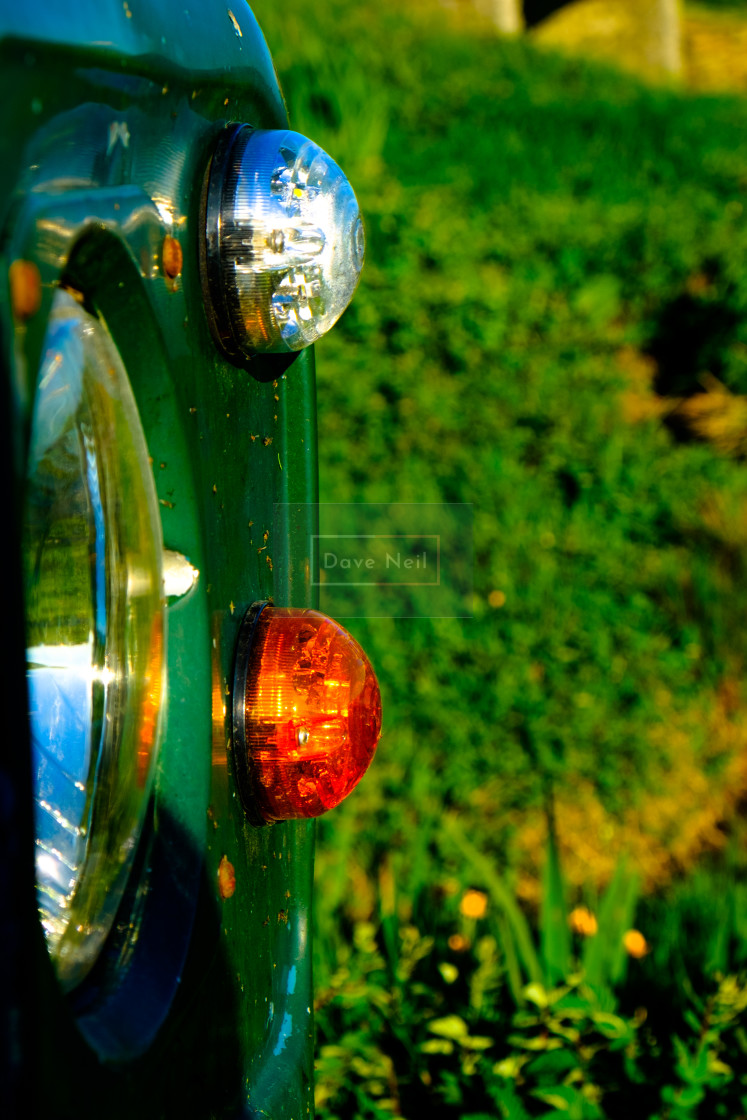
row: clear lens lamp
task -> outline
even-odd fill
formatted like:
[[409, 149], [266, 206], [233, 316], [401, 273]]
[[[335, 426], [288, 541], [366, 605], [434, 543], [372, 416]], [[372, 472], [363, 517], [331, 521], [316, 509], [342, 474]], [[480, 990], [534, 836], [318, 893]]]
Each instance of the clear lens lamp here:
[[334, 325], [349, 303], [357, 285], [364, 257], [364, 233], [357, 200], [343, 172], [320, 147], [296, 132], [284, 130], [254, 130], [242, 125], [221, 135], [209, 169], [204, 197], [205, 239], [202, 266], [206, 305], [213, 333], [225, 355], [239, 364], [259, 352], [283, 353], [297, 351], [314, 342]]

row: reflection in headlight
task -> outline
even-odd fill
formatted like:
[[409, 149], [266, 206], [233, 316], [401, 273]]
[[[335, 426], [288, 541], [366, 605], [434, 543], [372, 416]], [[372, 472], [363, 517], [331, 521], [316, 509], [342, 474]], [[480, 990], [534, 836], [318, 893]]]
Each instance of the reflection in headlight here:
[[91, 966], [111, 926], [121, 898], [150, 793], [164, 681], [163, 620], [160, 529], [156, 498], [143, 435], [127, 377], [104, 326], [62, 291], [57, 294], [48, 327], [36, 391], [28, 465], [24, 522], [26, 579], [27, 670], [35, 807], [37, 896], [41, 920], [57, 974], [66, 989], [79, 982]]

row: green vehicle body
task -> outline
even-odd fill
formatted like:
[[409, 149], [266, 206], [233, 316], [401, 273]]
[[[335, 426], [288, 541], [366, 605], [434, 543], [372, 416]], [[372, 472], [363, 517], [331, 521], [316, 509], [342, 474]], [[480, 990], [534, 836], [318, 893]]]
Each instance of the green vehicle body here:
[[[3, 468], [9, 484], [3, 577], [6, 590], [4, 700], [12, 749], [1, 763], [3, 807], [2, 857], [3, 1115], [68, 1117], [255, 1116], [300, 1120], [313, 1112], [310, 918], [314, 822], [289, 822], [255, 829], [241, 813], [230, 762], [230, 694], [237, 632], [248, 605], [265, 598], [287, 606], [313, 606], [310, 513], [316, 498], [316, 425], [313, 353], [257, 358], [244, 370], [225, 362], [212, 340], [204, 309], [200, 270], [201, 190], [216, 137], [229, 121], [271, 129], [287, 126], [285, 108], [266, 46], [248, 6], [167, 0], [89, 0], [28, 6], [2, 0], [0, 21], [4, 124], [0, 143], [0, 317], [4, 399]], [[24, 705], [24, 648], [19, 555], [24, 463], [36, 379], [51, 301], [60, 282], [81, 293], [88, 308], [103, 319], [122, 357], [134, 392], [152, 461], [165, 547], [183, 554], [201, 574], [193, 592], [167, 607], [167, 711], [148, 833], [119, 916], [115, 941], [83, 998], [59, 994], [36, 915], [28, 744]], [[20, 321], [11, 304], [9, 267], [17, 259], [35, 264], [42, 281], [40, 308]], [[176, 238], [184, 256], [180, 274], [169, 277], [162, 261], [165, 237]], [[221, 862], [234, 868], [234, 893], [219, 890]]]

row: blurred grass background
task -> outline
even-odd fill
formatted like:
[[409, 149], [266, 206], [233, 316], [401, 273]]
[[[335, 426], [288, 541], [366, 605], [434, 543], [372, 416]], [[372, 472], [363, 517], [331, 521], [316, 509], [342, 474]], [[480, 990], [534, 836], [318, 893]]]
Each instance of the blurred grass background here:
[[747, 1117], [747, 828], [747, 629], [747, 267], [747, 102], [720, 87], [743, 88], [745, 4], [715, 0], [686, 11], [684, 78], [658, 86], [576, 55], [540, 22], [526, 36], [499, 38], [484, 12], [463, 1], [381, 0], [374, 5], [257, 2], [253, 6], [275, 58], [294, 128], [313, 136], [339, 161], [355, 186], [366, 220], [367, 262], [355, 302], [317, 351], [322, 500], [333, 502], [468, 502], [475, 512], [475, 594], [472, 620], [354, 620], [349, 627], [370, 654], [382, 686], [386, 723], [376, 762], [357, 792], [319, 825], [316, 898], [317, 1106], [321, 1117], [630, 1117]]

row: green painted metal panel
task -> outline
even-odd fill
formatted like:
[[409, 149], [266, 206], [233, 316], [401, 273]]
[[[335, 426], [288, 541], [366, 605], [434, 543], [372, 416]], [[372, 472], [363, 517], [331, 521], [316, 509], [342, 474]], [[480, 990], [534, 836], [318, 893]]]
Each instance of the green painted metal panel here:
[[4, 3], [0, 9], [0, 39], [49, 45], [56, 49], [69, 47], [73, 64], [84, 50], [92, 50], [101, 58], [109, 55], [114, 66], [142, 75], [146, 72], [163, 76], [171, 70], [182, 70], [186, 80], [211, 78], [220, 83], [232, 82], [270, 100], [277, 99], [277, 84], [270, 56], [249, 5], [243, 0], [231, 0], [223, 4], [201, 0], [85, 0], [75, 0], [74, 4], [38, 3], [34, 5]]
[[[145, 1053], [118, 1063], [101, 1061], [76, 1027], [75, 1015], [56, 989], [32, 912], [28, 927], [37, 943], [38, 994], [28, 986], [35, 1041], [32, 1061], [39, 1111], [62, 1116], [262, 1115], [295, 1120], [311, 1113], [312, 1002], [309, 947], [313, 824], [291, 823], [256, 829], [245, 822], [236, 796], [230, 758], [230, 697], [235, 641], [242, 614], [254, 600], [272, 597], [279, 605], [312, 605], [309, 504], [316, 501], [316, 439], [313, 354], [257, 359], [249, 372], [229, 366], [217, 353], [204, 316], [199, 269], [200, 194], [215, 135], [230, 120], [270, 128], [285, 125], [285, 111], [266, 48], [247, 5], [96, 2], [0, 6], [0, 63], [6, 110], [0, 145], [0, 331], [12, 409], [16, 492], [22, 491], [25, 447], [47, 316], [55, 287], [63, 279], [107, 325], [131, 379], [151, 455], [166, 548], [185, 554], [200, 574], [195, 590], [168, 608], [168, 693], [166, 727], [160, 755], [152, 830], [186, 898], [172, 911], [140, 924], [137, 915], [150, 905], [148, 854], [138, 872], [143, 889], [132, 891], [133, 927], [120, 938], [120, 963], [125, 972], [136, 937], [160, 937], [159, 960], [169, 962], [169, 945], [190, 942], [187, 960], [175, 967], [175, 1000]], [[7, 278], [11, 261], [21, 258], [37, 265], [42, 281], [42, 307], [27, 322], [13, 322]], [[166, 236], [176, 238], [184, 254], [178, 279], [165, 276], [162, 255]], [[103, 1031], [102, 1054], [133, 1049], [132, 1030], [123, 1043], [114, 1022]], [[217, 870], [225, 858], [235, 868], [236, 892], [221, 899]], [[159, 1015], [143, 1001], [142, 1036], [149, 1039]], [[197, 900], [193, 932], [174, 927], [190, 911], [192, 896]]]

